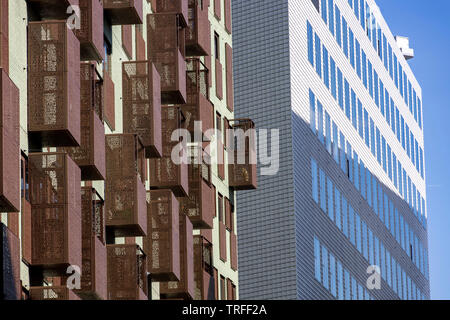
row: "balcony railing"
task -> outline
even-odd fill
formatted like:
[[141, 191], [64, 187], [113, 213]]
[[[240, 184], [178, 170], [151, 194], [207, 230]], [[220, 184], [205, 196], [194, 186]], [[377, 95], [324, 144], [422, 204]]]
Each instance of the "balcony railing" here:
[[209, 71], [203, 63], [197, 58], [189, 58], [187, 61], [187, 71], [186, 75], [187, 89], [187, 99], [186, 104], [181, 107], [186, 117], [186, 127], [191, 133], [193, 135], [195, 131], [195, 122], [201, 122], [201, 128], [204, 140], [209, 140], [210, 137], [207, 136], [207, 131], [214, 128], [214, 109], [209, 99]]
[[211, 184], [211, 169], [209, 155], [205, 153], [201, 146], [190, 146], [189, 150], [191, 159], [188, 169], [189, 192], [188, 197], [180, 198], [180, 203], [181, 213], [189, 217], [195, 229], [212, 229], [215, 210], [214, 203], [215, 196]]
[[123, 80], [122, 84], [123, 92], [123, 129], [125, 133], [135, 133], [140, 137], [145, 149], [145, 156], [148, 158], [160, 158], [162, 154], [161, 119], [161, 100], [160, 77], [154, 65], [148, 61], [136, 61], [134, 62], [123, 62]]
[[[255, 127], [253, 121], [249, 119], [236, 119], [230, 121], [232, 128], [239, 144], [227, 147], [229, 159], [229, 166], [228, 170], [229, 174], [229, 185], [237, 190], [249, 190], [257, 188], [257, 179], [256, 158], [254, 130]], [[230, 143], [234, 141], [234, 137], [230, 137], [226, 140]], [[240, 149], [239, 145], [242, 145]]]
[[179, 233], [180, 237], [180, 277], [179, 281], [160, 282], [160, 296], [164, 299], [193, 299], [195, 295], [194, 286], [193, 238], [193, 231], [192, 224], [188, 218], [184, 215], [180, 215], [179, 225], [180, 227]]
[[0, 223], [0, 271], [1, 269], [0, 278], [0, 300], [19, 300], [21, 296], [20, 265], [21, 263], [20, 244], [18, 237], [2, 223]]
[[83, 181], [88, 180], [104, 180], [106, 175], [105, 160], [105, 129], [101, 117], [103, 113], [101, 109], [102, 103], [101, 81], [99, 76], [95, 70], [95, 65], [92, 63], [81, 63], [81, 136], [80, 147], [65, 148], [64, 150], [69, 153], [71, 157], [81, 169], [81, 178]]
[[80, 300], [80, 297], [73, 291], [64, 286], [48, 286], [44, 287], [30, 287], [30, 299], [33, 300]]
[[0, 152], [0, 171], [1, 175], [0, 186], [0, 212], [18, 212], [20, 208], [20, 173], [18, 169], [20, 166], [20, 148], [19, 139], [20, 135], [19, 128], [19, 113], [20, 109], [19, 98], [19, 90], [10, 79], [4, 69], [0, 67], [0, 106], [1, 110], [0, 117], [0, 137], [2, 142]]
[[71, 265], [81, 265], [81, 232], [82, 226], [80, 184], [80, 169], [72, 159], [65, 153], [30, 153], [28, 158], [29, 166], [30, 186], [32, 250], [31, 265], [46, 270], [60, 270], [65, 273], [67, 267]]
[[184, 104], [186, 101], [186, 76], [185, 49], [185, 30], [181, 23], [179, 15], [173, 14], [157, 13], [159, 14], [150, 14], [147, 16], [148, 46], [148, 55], [149, 59], [155, 66], [161, 78], [161, 102], [163, 105], [170, 104]]
[[44, 22], [30, 22], [28, 26], [28, 129], [30, 137], [30, 143], [39, 147], [52, 147], [79, 146], [80, 140], [80, 51], [79, 42], [72, 30], [68, 29], [65, 21], [46, 21]]
[[101, 0], [79, 0], [80, 14], [80, 29], [76, 29], [75, 33], [80, 42], [80, 57], [82, 61], [94, 60], [101, 61], [104, 59], [103, 38], [103, 4]]
[[106, 180], [105, 184], [106, 212], [106, 224], [107, 228], [114, 232], [115, 236], [124, 237], [141, 236], [145, 236], [147, 232], [147, 212], [146, 193], [144, 184], [145, 168], [144, 148], [138, 136], [134, 134], [114, 134], [110, 135], [106, 135]]
[[75, 6], [80, 4], [81, 0], [28, 0], [35, 14], [37, 14], [39, 19], [43, 20], [56, 19], [65, 19], [70, 15], [66, 12], [69, 6]]
[[152, 0], [153, 9], [155, 13], [172, 13], [179, 14], [183, 26], [186, 26], [188, 21], [188, 0]]
[[143, 0], [103, 0], [104, 9], [108, 19], [112, 25], [125, 25], [142, 24], [143, 18]]
[[107, 276], [106, 274], [107, 262], [105, 240], [105, 226], [103, 205], [103, 201], [94, 188], [84, 186], [81, 190], [82, 218], [83, 220], [82, 229], [82, 262], [81, 285], [81, 289], [75, 292], [84, 299], [107, 299]]
[[189, 17], [188, 24], [188, 28], [186, 32], [186, 56], [209, 56], [211, 53], [211, 30], [208, 15], [208, 8], [204, 0], [189, 0], [188, 17]]
[[153, 281], [176, 281], [180, 279], [180, 257], [179, 218], [179, 202], [170, 190], [153, 190], [147, 192], [148, 202], [148, 235], [144, 241], [144, 250], [147, 254], [147, 260], [148, 268]]
[[107, 270], [108, 280], [108, 300], [147, 300], [147, 277], [146, 256], [139, 246], [134, 244], [124, 244], [120, 245], [107, 245], [107, 252], [108, 266]]
[[194, 238], [194, 266], [195, 300], [208, 300], [213, 299], [215, 289], [213, 267], [213, 251], [212, 244], [201, 235], [195, 235]]
[[171, 140], [172, 133], [176, 130], [184, 127], [185, 118], [180, 108], [173, 106], [162, 106], [162, 135], [163, 139], [162, 144], [162, 159], [150, 159], [150, 166], [153, 170], [150, 170], [150, 187], [153, 189], [171, 189], [177, 198], [187, 196], [189, 190], [188, 187], [188, 170], [186, 161], [180, 159], [181, 164], [176, 164], [171, 157], [173, 148], [181, 142]]

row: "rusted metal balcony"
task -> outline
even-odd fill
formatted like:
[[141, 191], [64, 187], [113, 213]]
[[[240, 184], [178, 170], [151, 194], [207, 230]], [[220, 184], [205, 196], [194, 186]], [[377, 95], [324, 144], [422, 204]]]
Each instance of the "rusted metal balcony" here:
[[121, 245], [107, 245], [107, 256], [108, 266], [107, 270], [108, 280], [108, 300], [147, 300], [147, 278], [146, 255], [137, 244], [123, 244]]
[[83, 220], [82, 229], [82, 262], [81, 285], [81, 289], [75, 291], [78, 295], [84, 299], [107, 299], [107, 277], [106, 273], [107, 263], [107, 259], [105, 241], [105, 225], [103, 205], [103, 200], [93, 188], [84, 186], [81, 190], [82, 218]]
[[215, 210], [214, 203], [215, 197], [211, 182], [211, 169], [209, 155], [205, 153], [202, 147], [194, 145], [189, 147], [190, 156], [191, 160], [188, 169], [189, 192], [188, 197], [180, 198], [181, 213], [182, 213], [189, 217], [195, 229], [212, 229]]
[[177, 14], [180, 16], [180, 20], [183, 26], [186, 26], [188, 22], [188, 0], [152, 0], [153, 9], [155, 13], [166, 13]]
[[178, 281], [180, 278], [180, 258], [179, 217], [179, 205], [178, 201], [171, 190], [153, 190], [147, 192], [148, 202], [148, 235], [144, 240], [144, 250], [147, 254], [147, 261], [148, 269], [153, 281]]
[[148, 46], [148, 55], [149, 59], [155, 66], [161, 78], [161, 103], [165, 105], [168, 104], [185, 104], [186, 100], [186, 74], [185, 51], [185, 30], [181, 23], [179, 15], [173, 14], [157, 13], [159, 14], [150, 14], [147, 16]]
[[211, 53], [211, 29], [208, 14], [208, 8], [204, 0], [189, 0], [188, 17], [189, 15], [188, 28], [186, 31], [186, 56], [209, 56]]
[[0, 172], [1, 176], [0, 185], [0, 212], [18, 212], [20, 208], [20, 173], [18, 169], [20, 166], [20, 159], [18, 155], [20, 154], [20, 148], [19, 139], [20, 135], [19, 128], [19, 113], [20, 109], [19, 98], [19, 91], [7, 74], [3, 68], [0, 68], [0, 124], [0, 137], [1, 141], [0, 158]]
[[144, 187], [145, 167], [144, 148], [138, 136], [134, 134], [113, 134], [111, 135], [106, 135], [106, 178], [105, 187], [106, 227], [114, 233], [118, 237], [146, 236], [147, 232], [147, 207], [145, 185]]
[[66, 19], [71, 15], [67, 13], [69, 6], [78, 6], [81, 1], [77, 0], [28, 0], [34, 12], [38, 15], [41, 20], [58, 19]]
[[146, 158], [159, 158], [162, 154], [161, 117], [161, 100], [160, 77], [154, 65], [148, 61], [123, 62], [123, 79], [122, 83], [123, 93], [123, 129], [125, 133], [135, 133], [140, 137], [145, 149], [145, 154]]
[[180, 277], [179, 281], [160, 282], [160, 295], [162, 299], [193, 299], [195, 295], [194, 284], [193, 237], [193, 233], [192, 224], [186, 216], [181, 214], [179, 222], [180, 230]]
[[21, 296], [20, 266], [21, 261], [20, 248], [20, 243], [18, 237], [2, 223], [0, 223], [0, 290], [0, 300], [19, 300]]
[[[234, 136], [230, 136], [227, 140], [230, 144], [228, 152], [229, 166], [228, 165], [229, 181], [229, 185], [236, 190], [249, 190], [257, 188], [257, 177], [255, 141], [254, 122], [249, 119], [234, 119], [236, 120], [229, 120], [233, 130]], [[234, 145], [234, 137], [237, 137], [237, 145]]]
[[28, 158], [29, 164], [30, 187], [32, 251], [31, 258], [31, 266], [39, 268], [45, 271], [61, 271], [65, 272], [67, 267], [71, 265], [81, 265], [81, 229], [82, 219], [81, 215], [80, 170], [74, 161], [65, 153], [30, 153]]
[[80, 51], [79, 42], [72, 30], [68, 29], [65, 21], [47, 21], [43, 22], [30, 22], [28, 26], [28, 129], [31, 144], [40, 147], [52, 147], [79, 146], [80, 140]]
[[171, 189], [176, 197], [183, 197], [188, 195], [188, 171], [186, 159], [180, 159], [180, 163], [176, 164], [171, 157], [173, 148], [181, 143], [181, 141], [172, 141], [171, 138], [173, 132], [178, 129], [183, 128], [185, 119], [184, 115], [179, 107], [171, 106], [162, 106], [162, 135], [163, 139], [162, 148], [162, 159], [150, 159], [150, 166], [153, 170], [150, 170], [150, 185], [151, 189]]
[[44, 287], [30, 287], [30, 299], [33, 300], [80, 300], [80, 297], [73, 291], [69, 289], [65, 286], [46, 286]]
[[94, 60], [101, 61], [104, 59], [104, 51], [103, 44], [104, 40], [103, 29], [103, 4], [101, 0], [79, 0], [80, 14], [80, 29], [76, 29], [75, 33], [80, 42], [80, 57], [82, 61]]
[[194, 275], [195, 293], [194, 300], [214, 300], [215, 285], [214, 281], [213, 262], [213, 251], [212, 244], [201, 235], [195, 235], [193, 239], [194, 243]]
[[127, 25], [142, 24], [143, 18], [143, 0], [103, 0], [103, 4], [106, 15], [112, 25]]
[[102, 119], [102, 92], [100, 76], [96, 72], [94, 63], [81, 63], [81, 136], [80, 147], [76, 147], [64, 148], [64, 151], [68, 152], [73, 160], [77, 163], [81, 170], [81, 178], [83, 181], [90, 180], [104, 180], [106, 175], [105, 152], [105, 131]]
[[187, 61], [187, 72], [186, 76], [187, 88], [187, 99], [186, 104], [181, 107], [186, 117], [185, 126], [191, 133], [192, 136], [196, 130], [195, 122], [201, 122], [201, 130], [204, 140], [211, 140], [208, 134], [208, 130], [214, 129], [214, 109], [209, 99], [209, 71], [203, 63], [197, 58], [189, 58]]

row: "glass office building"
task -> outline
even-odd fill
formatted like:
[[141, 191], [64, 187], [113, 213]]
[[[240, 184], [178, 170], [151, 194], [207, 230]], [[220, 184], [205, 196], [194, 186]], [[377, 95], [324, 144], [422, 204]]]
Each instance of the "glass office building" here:
[[[387, 299], [420, 300], [430, 298], [427, 231], [426, 194], [422, 108], [422, 90], [407, 61], [414, 56], [406, 38], [393, 36], [374, 0], [266, 0], [254, 1], [232, 0], [233, 22], [235, 105], [237, 118], [252, 118], [258, 128], [279, 129], [279, 173], [271, 176], [258, 175], [258, 192], [244, 192], [237, 195], [239, 210], [237, 217], [238, 235], [240, 299], [315, 299], [370, 300]], [[380, 286], [371, 286], [373, 278], [372, 270], [380, 270]]]

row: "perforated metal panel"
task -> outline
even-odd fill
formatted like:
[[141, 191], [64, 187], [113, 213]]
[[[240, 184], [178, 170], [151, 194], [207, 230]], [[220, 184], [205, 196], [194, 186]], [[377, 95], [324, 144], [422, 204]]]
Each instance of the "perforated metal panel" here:
[[172, 298], [191, 299], [195, 296], [194, 285], [193, 239], [192, 225], [189, 219], [184, 215], [180, 215], [179, 225], [180, 227], [180, 280], [178, 281], [160, 282], [160, 292], [161, 298]]
[[[184, 124], [184, 116], [179, 107], [171, 106], [163, 106], [162, 109], [162, 159], [150, 159], [150, 166], [153, 170], [150, 170], [150, 187], [153, 189], [171, 189], [177, 197], [182, 197], [188, 195], [188, 172], [186, 159], [179, 164], [177, 164], [171, 159], [172, 149], [180, 143], [179, 141], [172, 141], [171, 138], [172, 134], [176, 129], [183, 128]], [[186, 156], [186, 152], [182, 155]]]
[[194, 300], [214, 300], [214, 280], [212, 248], [212, 244], [208, 241], [202, 236], [197, 235], [193, 237], [194, 245], [194, 277], [195, 293]]
[[104, 180], [106, 168], [105, 167], [105, 141], [104, 126], [101, 120], [102, 113], [102, 97], [100, 81], [95, 71], [95, 65], [91, 63], [81, 63], [81, 136], [80, 147], [65, 148], [64, 151], [68, 152], [73, 160], [77, 163], [81, 170], [81, 174], [82, 180]]
[[81, 266], [81, 221], [80, 169], [66, 153], [29, 153], [29, 160], [30, 191], [31, 213], [32, 255], [32, 265], [51, 270], [56, 269], [64, 270], [69, 265], [76, 265]]
[[181, 23], [185, 26], [187, 25], [188, 17], [188, 0], [153, 0], [154, 8], [154, 12], [157, 13], [174, 13], [179, 14], [179, 15], [181, 19]]
[[79, 296], [85, 299], [106, 299], [107, 293], [107, 284], [105, 271], [107, 267], [106, 256], [106, 249], [104, 241], [105, 230], [105, 226], [103, 206], [103, 201], [96, 191], [90, 187], [84, 187], [81, 189], [82, 211], [82, 217], [83, 221], [82, 228], [82, 266], [81, 289], [75, 291]]
[[186, 56], [206, 56], [211, 54], [211, 30], [208, 15], [208, 8], [203, 0], [189, 0], [188, 17], [188, 27], [186, 31]]
[[215, 195], [211, 183], [211, 170], [209, 157], [201, 147], [191, 147], [190, 152], [191, 162], [188, 166], [188, 170], [189, 192], [188, 197], [180, 198], [180, 212], [189, 217], [195, 229], [211, 229], [213, 226], [213, 220], [215, 212], [214, 200]]
[[144, 149], [137, 135], [131, 134], [114, 134], [112, 135], [106, 135], [106, 161], [107, 165], [106, 170], [105, 195], [106, 219], [106, 226], [112, 230], [118, 236], [145, 236], [147, 227], [147, 210], [145, 188], [143, 183], [144, 171]]
[[93, 60], [101, 61], [104, 59], [103, 38], [103, 4], [101, 0], [79, 0], [80, 14], [80, 28], [75, 30], [75, 33], [80, 42], [80, 57], [82, 61]]
[[121, 25], [138, 24], [142, 24], [143, 12], [143, 0], [103, 0], [104, 9], [112, 25]]
[[80, 300], [80, 298], [71, 290], [64, 286], [53, 286], [49, 287], [30, 287], [30, 299], [33, 300]]
[[2, 223], [0, 223], [0, 296], [0, 300], [19, 300], [21, 295], [20, 268], [20, 243], [18, 237], [12, 233], [12, 231]]
[[139, 246], [134, 244], [126, 244], [122, 245], [107, 245], [108, 272], [108, 300], [147, 300], [147, 279], [146, 256]]
[[19, 174], [20, 160], [20, 150], [19, 139], [20, 135], [19, 126], [19, 112], [20, 108], [19, 101], [19, 91], [6, 73], [4, 69], [0, 68], [0, 160], [0, 212], [18, 212], [20, 208], [20, 178]]
[[[237, 190], [248, 190], [257, 188], [256, 156], [255, 146], [250, 145], [251, 140], [255, 141], [253, 136], [253, 139], [245, 138], [245, 152], [243, 153], [245, 157], [245, 163], [239, 163], [239, 150], [237, 150], [237, 145], [231, 148], [228, 155], [233, 158], [229, 162], [229, 166], [228, 170], [229, 174], [229, 185]], [[242, 129], [244, 133], [248, 130], [255, 128], [253, 121], [246, 119], [236, 119], [234, 120], [230, 120], [233, 129]], [[231, 141], [232, 137], [228, 140]], [[254, 136], [254, 133], [250, 134]]]
[[162, 104], [184, 104], [186, 101], [186, 64], [184, 59], [185, 51], [185, 32], [180, 21], [179, 15], [175, 14], [169, 14], [160, 13], [156, 14], [150, 14], [147, 16], [148, 48], [148, 55], [149, 59], [155, 66], [161, 78], [161, 100]]
[[28, 129], [31, 141], [47, 147], [78, 146], [80, 141], [80, 51], [79, 42], [75, 35], [66, 25], [66, 21], [46, 21], [44, 22], [30, 22], [28, 26]]
[[180, 279], [180, 257], [179, 216], [179, 206], [178, 201], [170, 190], [154, 190], [147, 192], [148, 202], [148, 235], [144, 241], [144, 250], [147, 254], [147, 259], [148, 269], [152, 276], [152, 280], [157, 281], [176, 281]]
[[161, 105], [160, 82], [160, 77], [153, 64], [147, 61], [138, 61], [136, 62], [123, 62], [123, 69], [122, 85], [123, 91], [123, 129], [125, 133], [135, 133], [140, 137], [145, 149], [146, 157], [151, 158], [156, 158], [161, 157], [162, 153], [161, 120]]
[[185, 126], [191, 133], [192, 136], [195, 131], [195, 121], [201, 121], [201, 128], [204, 140], [209, 140], [210, 137], [206, 135], [207, 131], [214, 128], [214, 109], [209, 99], [209, 71], [203, 63], [197, 58], [189, 58], [187, 61], [187, 71], [186, 75], [187, 91], [187, 99], [186, 104], [181, 107], [185, 116]]

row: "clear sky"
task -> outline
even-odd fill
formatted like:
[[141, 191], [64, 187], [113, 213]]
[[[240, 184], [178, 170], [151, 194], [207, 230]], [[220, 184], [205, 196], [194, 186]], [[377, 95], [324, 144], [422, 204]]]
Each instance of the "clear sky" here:
[[410, 37], [410, 45], [415, 51], [415, 58], [409, 61], [411, 67], [422, 88], [423, 94], [423, 102], [427, 190], [429, 226], [429, 243], [431, 294], [432, 299], [450, 299], [450, 218], [448, 201], [450, 202], [450, 77], [450, 36], [450, 1], [446, 0], [427, 1], [423, 0], [376, 0], [379, 7], [393, 34]]

